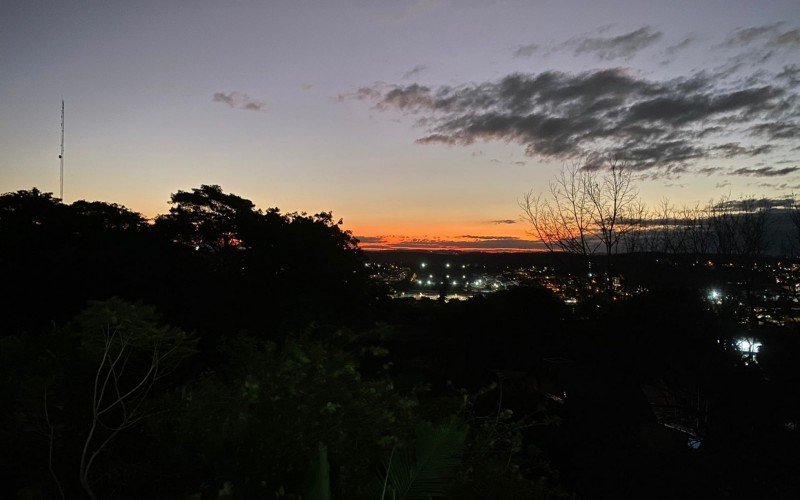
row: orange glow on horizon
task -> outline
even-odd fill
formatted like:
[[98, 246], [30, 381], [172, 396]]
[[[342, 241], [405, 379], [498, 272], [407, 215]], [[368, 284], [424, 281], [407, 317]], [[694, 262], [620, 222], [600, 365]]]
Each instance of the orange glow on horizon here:
[[359, 240], [359, 247], [368, 251], [409, 250], [418, 251], [500, 252], [533, 252], [545, 250], [542, 244], [532, 239], [525, 229], [523, 224], [504, 224], [511, 227], [501, 227], [497, 224], [477, 223], [479, 224], [422, 226], [414, 227], [348, 227]]

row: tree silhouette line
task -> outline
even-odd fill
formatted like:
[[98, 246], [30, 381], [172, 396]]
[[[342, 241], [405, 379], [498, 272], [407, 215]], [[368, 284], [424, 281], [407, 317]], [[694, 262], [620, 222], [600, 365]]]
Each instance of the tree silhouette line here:
[[[0, 446], [3, 450], [0, 487], [3, 497], [381, 499], [792, 497], [798, 490], [799, 377], [795, 368], [800, 345], [794, 331], [746, 324], [704, 299], [701, 280], [723, 279], [724, 269], [677, 266], [695, 240], [703, 244], [697, 231], [680, 234], [670, 211], [632, 227], [635, 186], [616, 198], [606, 193], [628, 183], [627, 172], [594, 170], [584, 183], [577, 168], [554, 190], [585, 189], [585, 227], [568, 235], [598, 249], [611, 268], [641, 281], [648, 292], [617, 302], [600, 293], [575, 309], [534, 283], [461, 302], [390, 300], [387, 287], [368, 278], [368, 257], [332, 214], [281, 213], [277, 208], [259, 209], [252, 202], [209, 185], [173, 194], [169, 212], [152, 220], [114, 203], [78, 201], [68, 204], [35, 189], [0, 195], [0, 265], [4, 300], [0, 304]], [[696, 214], [715, 243], [706, 247], [709, 255], [720, 252], [719, 234], [737, 234], [725, 240], [727, 254], [761, 260], [758, 216], [739, 204], [728, 203], [715, 218]], [[670, 259], [651, 259], [648, 252], [619, 250], [638, 229], [642, 238], [677, 248]], [[743, 331], [765, 341], [756, 364], [734, 347]], [[533, 214], [562, 214], [554, 200]]]

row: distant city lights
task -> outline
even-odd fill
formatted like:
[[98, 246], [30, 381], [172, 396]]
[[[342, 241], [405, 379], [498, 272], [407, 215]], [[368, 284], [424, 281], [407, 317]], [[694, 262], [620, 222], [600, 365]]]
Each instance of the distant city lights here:
[[708, 300], [716, 304], [722, 304], [723, 298], [723, 294], [720, 290], [716, 289], [711, 289], [708, 294]]
[[[524, 267], [496, 266], [437, 261], [431, 262], [417, 261], [415, 270], [413, 265], [366, 263], [372, 278], [380, 280], [395, 288], [393, 297], [410, 293], [403, 290], [410, 285], [416, 298], [432, 295], [437, 288], [459, 290], [459, 295], [464, 299], [533, 284], [539, 284], [566, 304], [584, 304], [600, 308], [601, 304], [591, 302], [594, 296], [606, 297], [607, 290], [597, 279], [603, 275], [592, 270], [593, 281], [587, 283], [577, 276], [548, 267], [530, 266]], [[732, 313], [739, 324], [786, 326], [800, 321], [797, 305], [800, 301], [800, 263], [758, 266], [758, 271], [765, 273], [764, 286], [752, 291], [753, 304], [743, 300], [742, 284], [737, 282], [711, 282], [696, 290], [698, 295], [715, 313]], [[742, 337], [727, 341], [727, 347], [741, 353], [744, 363], [754, 363], [762, 346], [761, 342]], [[647, 288], [626, 283], [623, 277], [616, 276], [610, 280], [613, 285], [610, 300], [616, 301], [648, 292]], [[735, 268], [733, 263], [716, 263], [721, 268]], [[692, 266], [703, 266], [705, 261], [697, 261]], [[460, 279], [456, 269], [462, 268]], [[469, 266], [471, 276], [465, 273]]]

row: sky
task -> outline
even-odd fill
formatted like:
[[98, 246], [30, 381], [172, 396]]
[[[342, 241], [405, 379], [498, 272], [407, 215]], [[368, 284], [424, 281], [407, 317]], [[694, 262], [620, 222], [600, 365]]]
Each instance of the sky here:
[[527, 191], [542, 192], [565, 163], [600, 154], [621, 157], [635, 169], [641, 200], [653, 206], [665, 197], [677, 205], [702, 203], [725, 195], [777, 197], [800, 191], [800, 10], [798, 1], [506, 1], [478, 0], [306, 1], [302, 0], [84, 1], [5, 0], [0, 7], [0, 193], [35, 187], [58, 194], [61, 98], [66, 102], [65, 202], [81, 199], [117, 202], [150, 217], [167, 212], [170, 193], [215, 183], [266, 208], [309, 212], [330, 211], [369, 248], [535, 249], [516, 203]]

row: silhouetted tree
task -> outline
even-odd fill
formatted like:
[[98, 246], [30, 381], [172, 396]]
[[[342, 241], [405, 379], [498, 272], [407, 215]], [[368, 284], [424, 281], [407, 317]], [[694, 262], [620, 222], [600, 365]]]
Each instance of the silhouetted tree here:
[[533, 229], [533, 233], [551, 252], [558, 250], [586, 257], [592, 256], [600, 243], [596, 238], [595, 219], [592, 214], [592, 204], [587, 189], [589, 185], [587, 179], [589, 175], [580, 162], [574, 162], [564, 167], [549, 185], [549, 196], [545, 197], [528, 192], [519, 203], [525, 217]]
[[191, 351], [185, 334], [179, 330], [157, 325], [153, 309], [130, 305], [115, 299], [106, 302], [93, 304], [80, 317], [77, 325], [84, 349], [98, 362], [91, 389], [91, 408], [89, 428], [80, 455], [80, 481], [85, 492], [92, 498], [96, 498], [92, 478], [92, 468], [97, 458], [121, 432], [136, 425], [150, 414], [153, 410], [149, 403], [154, 384], [174, 370], [178, 362]]
[[224, 193], [219, 185], [203, 185], [199, 188], [193, 188], [191, 192], [179, 191], [171, 196], [171, 207], [169, 213], [156, 218], [155, 229], [174, 241], [182, 244], [216, 250], [243, 245], [245, 237], [249, 235], [261, 214], [250, 201], [233, 194]]
[[610, 277], [612, 255], [618, 252], [621, 239], [625, 233], [637, 227], [638, 223], [635, 219], [641, 208], [636, 202], [638, 194], [633, 183], [632, 171], [625, 163], [612, 159], [606, 161], [590, 158], [564, 167], [550, 184], [548, 196], [536, 195], [529, 191], [519, 203], [524, 217], [533, 229], [532, 234], [552, 252], [558, 250], [588, 258], [602, 247], [606, 258], [606, 275]]

